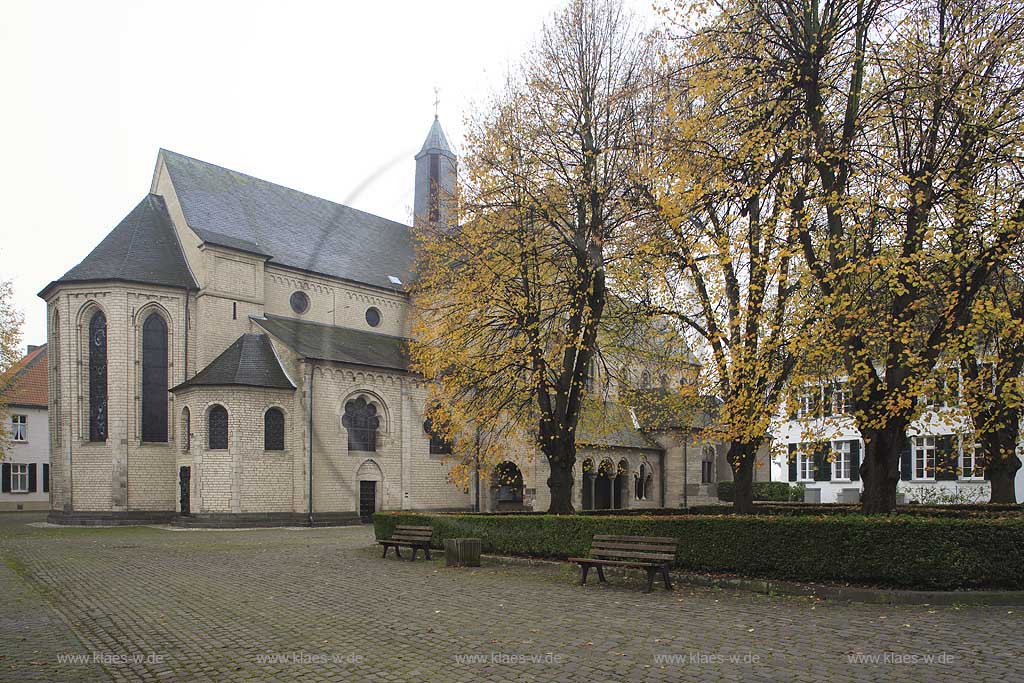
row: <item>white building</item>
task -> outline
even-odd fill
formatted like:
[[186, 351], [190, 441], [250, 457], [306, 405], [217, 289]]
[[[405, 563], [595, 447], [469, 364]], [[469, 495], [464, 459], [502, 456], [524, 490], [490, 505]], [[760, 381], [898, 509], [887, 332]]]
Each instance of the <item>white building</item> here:
[[[805, 484], [807, 493], [805, 501], [826, 503], [858, 503], [863, 486], [858, 471], [865, 445], [851, 415], [844, 383], [838, 383], [835, 388], [818, 387], [804, 393], [797, 409], [787, 416], [782, 416], [773, 429], [773, 437], [780, 448], [772, 459], [771, 480]], [[969, 419], [952, 406], [930, 406], [907, 430], [907, 442], [901, 452], [898, 492], [906, 502], [916, 501], [924, 503], [987, 502], [991, 488], [982, 470], [976, 466]], [[1016, 476], [1016, 494], [1018, 503], [1024, 500], [1024, 467]]]
[[3, 416], [6, 429], [5, 455], [0, 470], [0, 511], [43, 510], [48, 509], [49, 487], [49, 429], [47, 403], [47, 373], [48, 357], [46, 345], [28, 347], [28, 354], [8, 371], [5, 385], [2, 391], [7, 413]]

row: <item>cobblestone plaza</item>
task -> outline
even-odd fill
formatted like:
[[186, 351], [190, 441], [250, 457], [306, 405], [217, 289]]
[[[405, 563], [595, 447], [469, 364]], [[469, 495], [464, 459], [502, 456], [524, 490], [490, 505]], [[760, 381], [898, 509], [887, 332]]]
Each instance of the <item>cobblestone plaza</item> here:
[[635, 582], [613, 577], [611, 586], [577, 587], [575, 569], [567, 565], [486, 562], [480, 569], [448, 569], [440, 562], [381, 560], [369, 526], [306, 529], [188, 530], [149, 527], [57, 528], [43, 526], [43, 514], [0, 514], [0, 681], [280, 681], [879, 681], [1015, 681], [1024, 678], [1016, 637], [1020, 623], [1020, 608], [862, 605], [699, 588], [641, 594]]

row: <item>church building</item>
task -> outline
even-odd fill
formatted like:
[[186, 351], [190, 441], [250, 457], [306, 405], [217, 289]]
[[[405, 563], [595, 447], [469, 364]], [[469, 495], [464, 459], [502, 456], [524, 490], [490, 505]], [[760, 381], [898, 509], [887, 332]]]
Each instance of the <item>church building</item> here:
[[[186, 525], [335, 524], [365, 519], [375, 510], [547, 509], [547, 464], [542, 456], [516, 458], [478, 488], [452, 485], [444, 440], [432, 436], [425, 415], [426, 386], [408, 367], [409, 301], [406, 290], [413, 261], [411, 230], [408, 226], [167, 150], [159, 151], [149, 192], [83, 261], [41, 290], [48, 316], [50, 439], [50, 521], [89, 524], [171, 521]], [[687, 493], [692, 503], [712, 493], [695, 485], [729, 469], [713, 446], [688, 443], [677, 434], [647, 434], [634, 421], [625, 429], [579, 445], [576, 508], [679, 506]], [[457, 160], [436, 117], [416, 160], [414, 210], [418, 220], [447, 221], [444, 194], [455, 192]]]

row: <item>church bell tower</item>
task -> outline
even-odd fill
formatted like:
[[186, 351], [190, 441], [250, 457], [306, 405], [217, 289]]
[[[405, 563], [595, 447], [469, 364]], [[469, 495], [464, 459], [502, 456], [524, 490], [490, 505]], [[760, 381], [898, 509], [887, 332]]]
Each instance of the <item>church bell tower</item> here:
[[424, 222], [448, 228], [453, 223], [457, 170], [457, 157], [450, 147], [436, 114], [435, 118], [421, 149], [415, 157], [416, 162], [414, 204], [414, 222], [418, 224]]

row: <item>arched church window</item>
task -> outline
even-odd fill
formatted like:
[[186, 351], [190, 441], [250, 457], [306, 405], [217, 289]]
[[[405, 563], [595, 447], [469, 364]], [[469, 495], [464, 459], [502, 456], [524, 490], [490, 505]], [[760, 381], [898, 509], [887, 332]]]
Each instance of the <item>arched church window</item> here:
[[162, 316], [154, 312], [147, 317], [143, 325], [142, 356], [142, 441], [147, 442], [166, 442], [168, 421], [167, 416], [168, 399], [167, 336], [167, 326]]
[[428, 417], [423, 424], [424, 431], [430, 436], [430, 443], [429, 450], [430, 454], [444, 455], [452, 453], [452, 445], [439, 430], [435, 431], [432, 420]]
[[187, 406], [182, 409], [181, 423], [183, 431], [181, 441], [182, 452], [189, 452], [191, 445], [191, 437], [190, 414], [189, 408]]
[[641, 464], [638, 470], [635, 480], [635, 495], [637, 500], [645, 500], [647, 495], [647, 488], [650, 478], [647, 474], [647, 469], [645, 464]]
[[265, 450], [270, 451], [279, 451], [284, 450], [284, 412], [278, 408], [272, 408], [267, 410], [264, 416], [264, 438]]
[[702, 447], [701, 476], [701, 484], [708, 484], [714, 482], [714, 465], [715, 451], [713, 446], [709, 444]]
[[226, 450], [228, 447], [228, 414], [226, 409], [220, 405], [215, 405], [209, 409], [208, 418], [208, 448], [211, 450]]
[[92, 316], [89, 323], [88, 352], [89, 380], [89, 440], [95, 442], [106, 441], [108, 433], [107, 385], [107, 323], [103, 311], [96, 311]]
[[363, 397], [359, 397], [346, 403], [342, 423], [348, 433], [348, 444], [349, 450], [360, 451], [376, 451], [376, 436], [380, 421], [376, 406], [368, 402]]

